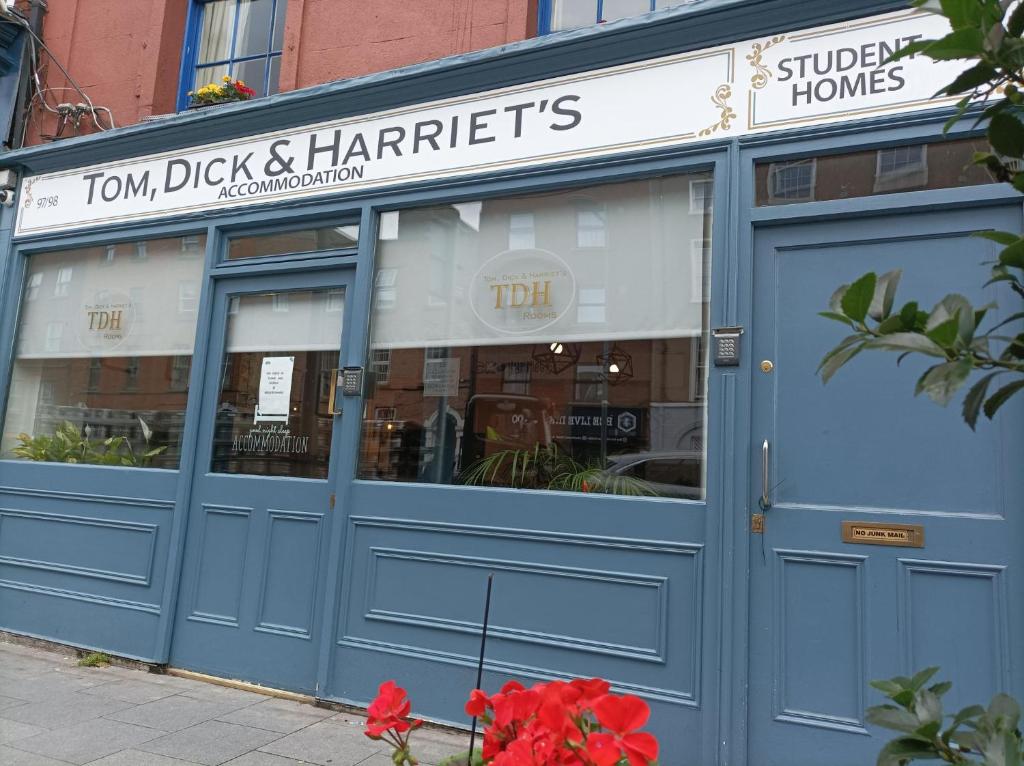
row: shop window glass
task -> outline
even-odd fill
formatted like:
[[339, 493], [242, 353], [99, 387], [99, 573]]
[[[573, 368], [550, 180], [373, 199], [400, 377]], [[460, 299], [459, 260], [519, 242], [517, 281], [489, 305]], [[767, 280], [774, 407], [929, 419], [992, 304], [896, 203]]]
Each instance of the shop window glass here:
[[[0, 448], [3, 457], [56, 462], [178, 468], [187, 399], [187, 379], [196, 331], [198, 289], [203, 265], [200, 259], [180, 259], [181, 237], [146, 241], [144, 258], [120, 258], [114, 266], [106, 266], [111, 249], [105, 245], [30, 256], [18, 328], [16, 353]], [[122, 245], [138, 253], [136, 243]]]
[[260, 96], [276, 93], [279, 88], [279, 64], [282, 51], [287, 0], [193, 0], [198, 20], [193, 34], [197, 36], [187, 42], [194, 50], [194, 63], [182, 86], [183, 94], [212, 82], [219, 83], [221, 77], [226, 75], [244, 82]]
[[[377, 272], [368, 366], [373, 370], [387, 359], [387, 375], [371, 374], [362, 433], [359, 476], [366, 479], [531, 488], [696, 499], [704, 497], [703, 438], [707, 363], [703, 356], [708, 325], [707, 280], [711, 211], [704, 205], [691, 206], [691, 188], [710, 193], [710, 174], [702, 173], [597, 186], [584, 190], [404, 210], [381, 215], [377, 253]], [[509, 248], [523, 209], [532, 210], [532, 248]], [[691, 242], [702, 243], [694, 260]]]
[[341, 249], [349, 249], [358, 246], [359, 224], [304, 229], [251, 236], [234, 237], [229, 240], [227, 256], [229, 260], [258, 257], [318, 252]]
[[984, 168], [974, 164], [973, 157], [976, 152], [990, 152], [990, 148], [983, 139], [946, 139], [930, 143], [905, 145], [777, 162], [761, 162], [755, 166], [755, 204], [761, 206], [844, 199], [891, 193], [970, 186], [993, 183], [993, 179]]
[[330, 300], [343, 300], [343, 290], [320, 289], [297, 291], [235, 295], [234, 311], [229, 312], [216, 419], [211, 470], [216, 473], [327, 479], [333, 424], [331, 393], [340, 351], [343, 312], [330, 311]]
[[542, 20], [542, 29], [553, 31], [572, 29], [639, 15], [655, 10], [683, 5], [693, 0], [551, 0], [548, 8], [549, 18]]

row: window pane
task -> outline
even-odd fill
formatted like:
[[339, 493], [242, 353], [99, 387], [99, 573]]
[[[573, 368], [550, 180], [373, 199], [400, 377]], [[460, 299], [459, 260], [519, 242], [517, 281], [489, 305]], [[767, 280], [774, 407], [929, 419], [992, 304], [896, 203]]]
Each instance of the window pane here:
[[287, 0], [276, 0], [273, 36], [272, 51], [281, 51], [283, 48], [283, 40], [285, 31]]
[[[183, 237], [145, 241], [145, 258], [138, 258], [139, 241], [34, 255], [29, 259], [18, 332], [17, 351], [3, 431], [2, 456], [42, 461], [169, 468], [178, 467], [203, 263], [186, 251]], [[204, 236], [185, 237], [204, 246]], [[116, 267], [107, 266], [110, 257], [116, 258]]]
[[270, 73], [268, 83], [268, 90], [267, 95], [272, 95], [278, 93], [280, 89], [281, 56], [277, 55], [270, 59]]
[[229, 242], [227, 258], [231, 260], [245, 258], [331, 250], [356, 247], [358, 240], [359, 228], [358, 224], [280, 232], [270, 234], [232, 238]]
[[571, 29], [595, 24], [597, 20], [597, 0], [553, 0], [551, 14], [551, 31]]
[[773, 205], [809, 201], [835, 200], [898, 192], [959, 187], [993, 183], [992, 179], [984, 168], [973, 164], [973, 153], [992, 151], [984, 139], [954, 139], [925, 144], [909, 145], [779, 162], [760, 162], [755, 169], [755, 199], [758, 206]]
[[603, 20], [610, 21], [640, 15], [651, 11], [651, 4], [650, 0], [604, 0], [602, 12]]
[[256, 92], [256, 97], [261, 97], [267, 95], [266, 90], [266, 83], [267, 63], [266, 59], [260, 59], [241, 62], [237, 62], [234, 66], [233, 77], [238, 80], [241, 81]]
[[[703, 496], [707, 316], [706, 275], [709, 271], [711, 210], [702, 200], [691, 205], [691, 188], [710, 196], [710, 174], [691, 174], [508, 199], [494, 199], [388, 213], [381, 216], [369, 365], [378, 368], [386, 361], [386, 375], [375, 375], [365, 410], [359, 476], [370, 479], [521, 487], [696, 499]], [[631, 469], [649, 463], [643, 474]]]
[[231, 45], [235, 18], [236, 0], [215, 0], [202, 6], [202, 19], [197, 61], [201, 64], [214, 61], [222, 61], [231, 58]]
[[224, 64], [207, 67], [198, 67], [196, 70], [196, 78], [193, 86], [193, 90], [197, 90], [205, 85], [212, 83], [220, 85], [222, 76], [229, 74], [229, 65]]
[[238, 24], [236, 36], [235, 48], [233, 56], [237, 58], [253, 55], [264, 54], [269, 51], [273, 8], [273, 0], [240, 0], [238, 12]]
[[331, 408], [332, 380], [339, 361], [344, 294], [339, 288], [234, 296], [230, 307], [213, 446], [212, 472], [327, 479], [333, 423]]

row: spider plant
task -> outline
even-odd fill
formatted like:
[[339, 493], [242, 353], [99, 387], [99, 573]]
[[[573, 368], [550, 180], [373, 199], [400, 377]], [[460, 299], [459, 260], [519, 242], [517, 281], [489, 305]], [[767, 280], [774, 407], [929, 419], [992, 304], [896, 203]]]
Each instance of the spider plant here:
[[602, 466], [593, 462], [588, 464], [581, 463], [554, 443], [543, 445], [538, 443], [531, 449], [506, 449], [484, 457], [467, 467], [460, 477], [462, 483], [468, 485], [557, 490], [635, 496], [656, 496], [657, 494], [647, 482], [637, 478], [612, 474]]

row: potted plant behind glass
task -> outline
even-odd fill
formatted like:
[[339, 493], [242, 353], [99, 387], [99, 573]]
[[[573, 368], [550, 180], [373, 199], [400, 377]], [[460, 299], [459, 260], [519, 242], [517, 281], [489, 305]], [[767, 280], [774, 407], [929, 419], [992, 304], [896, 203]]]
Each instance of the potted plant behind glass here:
[[221, 84], [209, 83], [194, 91], [187, 92], [190, 99], [189, 109], [193, 109], [220, 104], [249, 100], [257, 94], [253, 89], [248, 87], [242, 80], [232, 80], [230, 76], [224, 74]]

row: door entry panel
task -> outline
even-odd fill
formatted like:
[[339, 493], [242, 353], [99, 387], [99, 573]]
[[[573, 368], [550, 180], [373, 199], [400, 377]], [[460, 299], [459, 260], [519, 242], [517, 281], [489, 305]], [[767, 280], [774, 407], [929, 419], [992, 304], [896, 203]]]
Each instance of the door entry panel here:
[[[895, 354], [862, 353], [825, 386], [815, 372], [821, 357], [847, 334], [840, 325], [817, 316], [836, 287], [870, 271], [904, 270], [897, 302], [915, 299], [928, 308], [949, 292], [961, 291], [977, 304], [997, 300], [1005, 317], [1015, 304], [1009, 291], [982, 287], [993, 250], [970, 233], [981, 228], [1013, 230], [1021, 225], [1019, 209], [1002, 207], [767, 228], [757, 233], [754, 254], [754, 310], [752, 341], [751, 511], [766, 490], [771, 507], [764, 515], [764, 533], [750, 536], [749, 762], [753, 764], [857, 766], [873, 762], [889, 733], [871, 730], [864, 721], [865, 707], [882, 701], [867, 682], [936, 665], [955, 685], [947, 700], [952, 709], [988, 700], [995, 691], [1021, 691], [1022, 648], [1019, 613], [1006, 598], [1022, 591], [1024, 476], [1011, 462], [1024, 448], [1024, 408], [1018, 400], [972, 433], [960, 419], [958, 401], [945, 410], [912, 392], [926, 361], [908, 358], [897, 368]], [[904, 546], [843, 542], [843, 522], [883, 524], [889, 530], [912, 524]], [[921, 533], [924, 547], [910, 546]]]
[[320, 612], [327, 547], [332, 469], [331, 449], [337, 424], [333, 412], [334, 381], [341, 351], [347, 274], [333, 273], [285, 277], [229, 279], [218, 284], [215, 295], [214, 328], [203, 391], [202, 421], [192, 488], [179, 608], [172, 650], [173, 665], [304, 692], [315, 692]]

